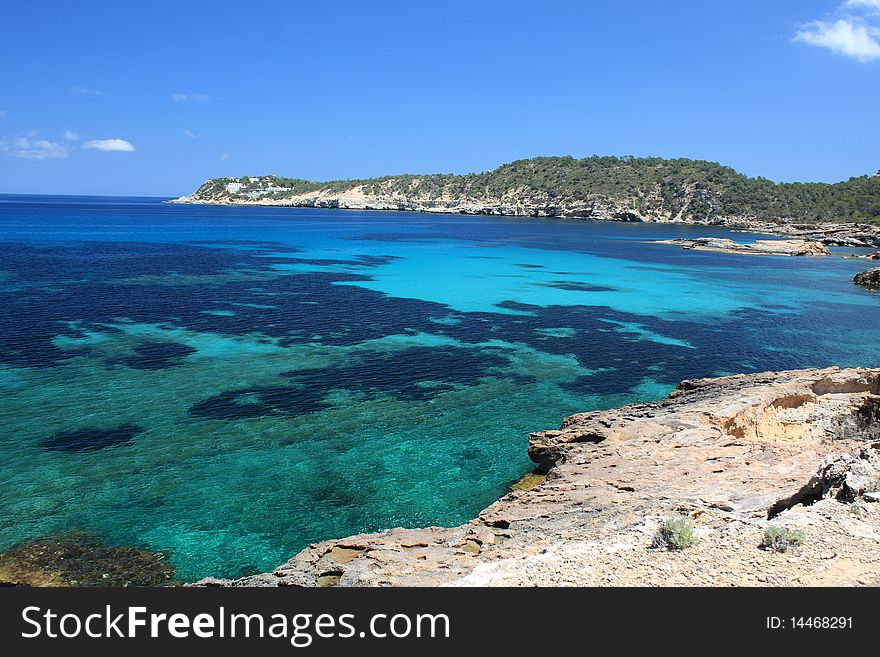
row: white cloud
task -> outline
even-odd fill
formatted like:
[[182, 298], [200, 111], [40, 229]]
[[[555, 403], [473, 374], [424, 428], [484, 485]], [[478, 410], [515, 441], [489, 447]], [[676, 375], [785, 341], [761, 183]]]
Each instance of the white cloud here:
[[229, 156], [229, 153], [222, 153], [220, 157], [221, 160], [228, 160]]
[[131, 152], [135, 151], [134, 145], [124, 139], [114, 138], [109, 139], [95, 140], [87, 141], [83, 143], [83, 148], [109, 152], [115, 151], [124, 152]]
[[200, 135], [189, 130], [184, 130], [183, 133], [188, 137], [193, 138], [191, 139], [196, 139], [200, 138], [201, 135]]
[[82, 138], [78, 133], [68, 130], [64, 132], [63, 139], [69, 141], [78, 141]]
[[0, 153], [14, 157], [25, 159], [39, 160], [68, 158], [69, 154], [67, 146], [61, 143], [45, 140], [33, 139], [29, 137], [19, 137], [11, 140], [0, 139]]
[[825, 48], [837, 54], [854, 58], [864, 63], [880, 58], [880, 0], [847, 0], [838, 7], [837, 14], [841, 17], [834, 21], [817, 20], [803, 25], [794, 37], [794, 41]]
[[190, 101], [199, 102], [211, 100], [211, 97], [205, 94], [197, 93], [193, 94], [189, 94], [177, 92], [177, 93], [172, 94], [172, 100], [176, 102], [185, 102]]
[[862, 7], [875, 10], [880, 11], [880, 0], [847, 0], [845, 7], [853, 7], [860, 8]]
[[88, 88], [89, 87], [74, 86], [70, 88], [71, 93], [80, 95], [103, 96], [109, 96], [110, 92]]
[[835, 53], [856, 58], [860, 61], [865, 62], [880, 58], [880, 44], [877, 39], [880, 34], [880, 30], [852, 19], [840, 19], [833, 23], [818, 21], [805, 25], [795, 36], [796, 41], [827, 48]]

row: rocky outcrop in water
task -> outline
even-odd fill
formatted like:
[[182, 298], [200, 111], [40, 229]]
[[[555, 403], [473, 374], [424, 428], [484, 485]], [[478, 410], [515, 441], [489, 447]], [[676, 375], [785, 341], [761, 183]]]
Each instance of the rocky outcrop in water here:
[[803, 240], [757, 240], [752, 243], [741, 243], [728, 239], [704, 237], [703, 238], [689, 239], [660, 240], [656, 243], [678, 245], [684, 249], [739, 254], [795, 256], [820, 255], [826, 255], [830, 253], [829, 249], [819, 242], [810, 242]]
[[127, 546], [105, 546], [92, 534], [82, 531], [69, 531], [25, 542], [0, 553], [0, 586], [20, 586], [43, 587], [68, 586], [172, 586], [178, 584], [174, 579], [174, 568], [166, 562], [166, 554], [147, 551]]
[[[235, 580], [202, 580], [204, 586], [584, 585], [880, 585], [880, 486], [880, 369], [831, 369], [773, 372], [683, 382], [666, 400], [570, 416], [559, 430], [537, 432], [530, 437], [529, 453], [538, 470], [472, 521], [454, 528], [394, 529], [313, 544], [272, 572]], [[692, 522], [697, 544], [681, 551], [654, 548], [658, 527], [673, 516]], [[783, 554], [760, 546], [768, 526], [803, 531], [804, 544]]]
[[842, 223], [826, 222], [811, 224], [784, 222], [772, 222], [755, 218], [735, 218], [726, 220], [721, 220], [716, 224], [742, 231], [773, 234], [813, 241], [817, 241], [828, 246], [834, 246], [854, 248], [867, 248], [880, 246], [880, 226], [855, 223]]
[[876, 267], [857, 274], [853, 279], [854, 284], [865, 286], [871, 288], [880, 288], [880, 267]]

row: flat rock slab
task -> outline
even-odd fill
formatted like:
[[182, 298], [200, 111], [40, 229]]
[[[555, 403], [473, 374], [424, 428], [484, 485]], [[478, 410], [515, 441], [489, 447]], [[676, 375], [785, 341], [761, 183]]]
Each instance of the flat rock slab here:
[[829, 255], [829, 250], [820, 242], [797, 239], [789, 240], [757, 240], [752, 243], [741, 243], [728, 239], [703, 237], [705, 238], [662, 240], [656, 243], [678, 245], [685, 249], [730, 253], [739, 253], [759, 255], [796, 256], [817, 255]]

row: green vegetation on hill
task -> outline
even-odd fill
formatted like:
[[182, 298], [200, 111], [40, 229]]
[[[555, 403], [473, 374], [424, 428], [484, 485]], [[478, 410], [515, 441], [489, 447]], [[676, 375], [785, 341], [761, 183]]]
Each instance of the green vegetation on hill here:
[[[214, 179], [201, 186], [194, 196], [204, 200], [263, 198], [280, 200], [310, 192], [342, 192], [361, 186], [367, 195], [394, 196], [421, 201], [452, 199], [473, 202], [539, 204], [574, 207], [600, 202], [621, 205], [646, 218], [670, 216], [693, 220], [710, 220], [721, 217], [749, 217], [790, 220], [802, 222], [837, 221], [880, 223], [880, 174], [857, 177], [838, 183], [775, 183], [764, 178], [750, 178], [719, 164], [700, 160], [598, 156], [581, 159], [566, 157], [542, 157], [515, 161], [488, 172], [462, 175], [445, 174], [389, 176], [375, 179], [317, 182], [271, 176]], [[228, 183], [241, 184], [234, 192], [227, 189]]]

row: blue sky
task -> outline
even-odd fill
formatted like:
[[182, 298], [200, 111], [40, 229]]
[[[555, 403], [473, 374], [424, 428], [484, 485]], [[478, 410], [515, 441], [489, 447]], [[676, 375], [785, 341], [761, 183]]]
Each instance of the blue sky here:
[[483, 171], [513, 159], [552, 154], [616, 154], [680, 156], [720, 161], [745, 173], [780, 180], [839, 180], [880, 170], [880, 0], [707, 0], [540, 2], [260, 2], [100, 2], [6, 2], [0, 23], [0, 193], [179, 195], [216, 176], [272, 173], [319, 180], [404, 173]]

